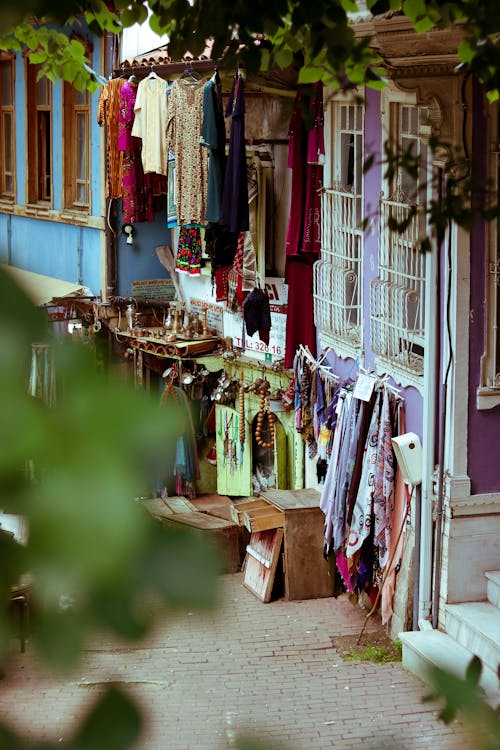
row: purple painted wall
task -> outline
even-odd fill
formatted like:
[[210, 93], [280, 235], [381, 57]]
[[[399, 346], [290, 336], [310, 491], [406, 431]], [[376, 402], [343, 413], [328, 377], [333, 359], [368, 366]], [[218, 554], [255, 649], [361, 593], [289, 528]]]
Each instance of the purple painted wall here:
[[[365, 216], [368, 220], [364, 243], [363, 284], [363, 321], [364, 355], [363, 361], [359, 362], [350, 358], [342, 359], [333, 352], [329, 353], [327, 359], [333, 370], [342, 380], [349, 377], [356, 378], [360, 364], [367, 369], [375, 368], [375, 355], [370, 347], [370, 320], [369, 315], [370, 283], [377, 276], [378, 256], [378, 205], [382, 183], [382, 172], [381, 157], [382, 137], [380, 103], [380, 93], [367, 88], [366, 93], [365, 122], [365, 158], [375, 154], [374, 164], [365, 176], [364, 186]], [[401, 389], [401, 396], [405, 399], [406, 429], [416, 433], [422, 438], [423, 408], [423, 399], [417, 388], [409, 387]]]
[[[468, 474], [471, 480], [471, 493], [476, 494], [500, 491], [499, 449], [500, 439], [500, 406], [487, 410], [476, 410], [476, 390], [480, 382], [480, 359], [484, 352], [485, 342], [485, 317], [487, 234], [487, 229], [483, 221], [478, 221], [471, 232], [470, 270], [471, 274], [470, 301], [469, 368], [468, 449]], [[487, 163], [489, 138], [484, 135], [488, 133], [487, 104], [480, 86], [474, 82], [473, 98], [472, 171], [473, 179], [481, 184], [485, 182], [487, 174]]]

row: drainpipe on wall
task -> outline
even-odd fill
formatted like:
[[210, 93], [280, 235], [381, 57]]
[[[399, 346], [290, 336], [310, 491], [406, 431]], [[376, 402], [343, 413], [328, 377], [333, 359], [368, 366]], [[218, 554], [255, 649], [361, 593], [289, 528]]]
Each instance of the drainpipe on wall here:
[[[112, 206], [112, 201], [106, 197], [105, 204], [105, 267], [106, 289], [106, 301], [116, 294], [117, 278], [117, 262], [116, 241], [117, 235], [110, 223], [110, 217]], [[108, 78], [112, 75], [112, 71], [116, 67], [117, 49], [117, 35], [106, 30], [104, 38], [104, 75]]]
[[83, 227], [80, 226], [78, 229], [78, 234], [77, 257], [77, 282], [79, 285], [83, 285], [83, 273], [82, 269], [83, 251]]
[[10, 266], [12, 263], [12, 215], [8, 213], [7, 220], [7, 261]]
[[413, 569], [414, 571], [412, 611], [412, 630], [418, 629], [419, 615], [420, 574], [421, 544], [421, 512], [422, 504], [421, 485], [415, 486], [414, 527], [415, 532]]
[[441, 389], [441, 416], [439, 430], [438, 481], [436, 512], [436, 534], [432, 612], [432, 627], [437, 629], [439, 620], [439, 608], [441, 585], [442, 547], [444, 493], [444, 472], [446, 441], [446, 425], [448, 378], [452, 367], [453, 357], [450, 312], [452, 279], [452, 237], [451, 226], [448, 230], [446, 261], [446, 299], [442, 327], [446, 326], [448, 353], [448, 359], [444, 373]]
[[427, 253], [426, 264], [426, 315], [425, 326], [428, 333], [425, 346], [424, 371], [423, 453], [420, 526], [420, 563], [418, 587], [418, 628], [423, 629], [430, 628], [432, 565], [432, 552], [433, 524], [432, 517], [433, 495], [433, 479], [435, 448], [435, 424], [437, 368], [438, 364], [436, 348], [437, 322], [439, 318], [437, 281], [438, 254], [435, 250]]
[[111, 200], [106, 198], [105, 240], [106, 290], [106, 299], [107, 301], [116, 294], [117, 278], [117, 269], [116, 234], [110, 225]]

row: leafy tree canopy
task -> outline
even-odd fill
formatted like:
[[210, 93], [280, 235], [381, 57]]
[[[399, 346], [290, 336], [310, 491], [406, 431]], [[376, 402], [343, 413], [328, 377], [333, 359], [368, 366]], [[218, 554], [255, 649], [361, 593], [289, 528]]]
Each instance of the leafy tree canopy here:
[[[213, 57], [223, 57], [229, 65], [234, 65], [236, 53], [250, 70], [265, 70], [272, 66], [287, 67], [298, 53], [304, 57], [299, 80], [304, 83], [320, 80], [334, 87], [364, 84], [380, 88], [384, 86], [383, 62], [371, 48], [369, 38], [357, 38], [349, 23], [350, 15], [363, 11], [374, 16], [386, 13], [402, 13], [412, 22], [416, 32], [422, 33], [434, 28], [451, 28], [459, 25], [463, 30], [463, 39], [458, 48], [459, 59], [484, 83], [491, 102], [498, 99], [500, 90], [500, 19], [496, 0], [366, 0], [366, 4], [361, 0], [293, 0], [254, 0], [250, 3], [235, 0], [117, 0], [113, 3], [100, 0], [7, 0], [2, 3], [0, 14], [0, 49], [20, 49], [26, 46], [31, 50], [30, 60], [41, 64], [43, 73], [53, 80], [60, 77], [71, 82], [79, 89], [97, 87], [95, 77], [87, 67], [84, 46], [75, 39], [68, 45], [68, 34], [84, 28], [83, 19], [97, 35], [106, 31], [117, 33], [135, 23], [148, 23], [155, 32], [169, 35], [171, 56], [177, 60], [188, 49], [195, 55], [202, 52], [206, 39], [213, 39]], [[68, 32], [62, 34], [46, 22], [52, 22]]]

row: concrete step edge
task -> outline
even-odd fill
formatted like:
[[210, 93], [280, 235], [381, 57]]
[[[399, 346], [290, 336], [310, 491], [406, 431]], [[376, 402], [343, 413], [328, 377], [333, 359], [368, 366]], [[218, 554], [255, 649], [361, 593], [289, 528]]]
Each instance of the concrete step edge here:
[[[425, 684], [431, 684], [430, 672], [434, 666], [460, 677], [464, 677], [473, 654], [445, 632], [434, 630], [401, 632], [398, 636], [403, 644], [403, 666], [420, 678]], [[492, 706], [500, 705], [500, 685], [496, 672], [483, 663], [480, 685]]]
[[485, 576], [487, 580], [487, 596], [488, 600], [495, 608], [500, 609], [500, 571], [486, 571]]
[[[500, 611], [492, 603], [485, 601], [480, 602], [466, 602], [455, 604], [445, 604], [446, 618], [450, 617], [457, 619], [473, 632], [474, 635], [478, 635], [498, 652], [500, 662]], [[492, 618], [495, 620], [495, 627], [487, 629], [487, 623], [486, 618]], [[446, 631], [451, 630], [447, 625]]]

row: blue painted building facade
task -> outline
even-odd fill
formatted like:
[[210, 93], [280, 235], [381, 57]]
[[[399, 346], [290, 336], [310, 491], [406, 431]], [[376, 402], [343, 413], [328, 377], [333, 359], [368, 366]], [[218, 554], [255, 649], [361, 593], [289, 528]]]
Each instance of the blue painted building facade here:
[[[0, 262], [22, 269], [87, 287], [94, 294], [99, 294], [104, 287], [104, 225], [105, 203], [103, 189], [102, 131], [97, 122], [98, 92], [89, 95], [86, 154], [88, 181], [88, 200], [85, 208], [67, 208], [64, 201], [64, 178], [63, 160], [73, 158], [72, 149], [65, 138], [63, 96], [64, 82], [49, 83], [51, 94], [50, 121], [51, 183], [50, 200], [34, 201], [29, 194], [28, 181], [32, 167], [27, 146], [28, 130], [33, 124], [27, 105], [27, 74], [29, 63], [20, 51], [13, 56], [2, 57], [2, 63], [12, 67], [13, 93], [13, 126], [12, 130], [14, 185], [12, 194], [0, 196]], [[103, 72], [103, 45], [98, 38], [88, 38], [91, 45], [91, 65], [96, 72]]]

